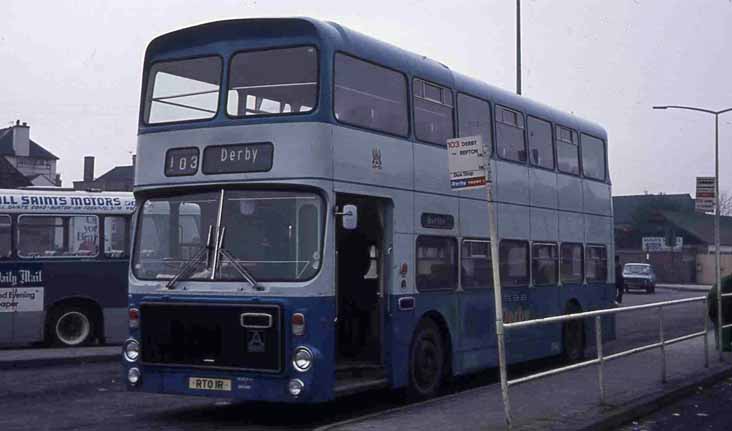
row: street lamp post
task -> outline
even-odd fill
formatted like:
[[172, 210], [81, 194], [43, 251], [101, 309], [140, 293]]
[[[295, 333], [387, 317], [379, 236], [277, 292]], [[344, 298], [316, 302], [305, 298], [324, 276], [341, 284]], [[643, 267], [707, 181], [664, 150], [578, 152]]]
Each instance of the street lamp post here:
[[732, 108], [716, 111], [696, 107], [672, 105], [667, 106], [653, 106], [653, 109], [679, 109], [696, 111], [714, 115], [715, 119], [715, 216], [714, 225], [715, 247], [716, 278], [717, 292], [717, 315], [718, 335], [717, 346], [719, 351], [720, 359], [722, 361], [722, 328], [723, 324], [722, 313], [722, 299], [721, 272], [720, 249], [720, 204], [719, 175], [719, 115], [732, 111]]
[[521, 64], [521, 18], [520, 6], [521, 0], [516, 0], [516, 64], [516, 74], [517, 72], [516, 81], [516, 91], [518, 95], [522, 95]]

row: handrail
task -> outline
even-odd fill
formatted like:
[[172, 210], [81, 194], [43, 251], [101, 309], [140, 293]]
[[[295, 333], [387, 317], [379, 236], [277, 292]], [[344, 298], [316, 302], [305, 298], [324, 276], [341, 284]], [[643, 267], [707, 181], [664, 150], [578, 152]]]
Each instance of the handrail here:
[[[506, 379], [506, 386], [510, 387], [553, 375], [594, 365], [598, 365], [598, 381], [600, 393], [600, 400], [603, 405], [606, 401], [606, 396], [604, 376], [604, 363], [611, 360], [654, 349], [661, 349], [661, 379], [664, 384], [667, 378], [666, 355], [666, 346], [699, 337], [704, 337], [704, 367], [709, 368], [709, 351], [708, 344], [709, 322], [707, 315], [708, 296], [695, 297], [633, 306], [596, 310], [535, 319], [520, 322], [504, 323], [503, 327], [507, 330], [529, 327], [539, 325], [564, 322], [572, 320], [594, 317], [597, 349], [597, 354], [595, 358], [578, 363], [543, 371], [511, 380]], [[659, 341], [654, 343], [629, 349], [606, 356], [603, 351], [602, 328], [602, 316], [610, 315], [647, 309], [657, 309], [659, 320]], [[669, 339], [665, 339], [664, 326], [664, 307], [699, 302], [705, 303], [703, 320], [704, 324], [704, 330]], [[720, 295], [723, 297], [732, 297], [732, 293]], [[732, 328], [732, 324], [722, 326], [722, 328]]]
[[641, 305], [608, 309], [604, 309], [549, 317], [509, 323], [504, 323], [504, 328], [513, 329], [542, 324], [546, 324], [591, 317], [639, 310], [644, 309], [655, 308], [686, 303], [702, 301], [706, 301], [707, 297], [697, 297], [646, 304]]

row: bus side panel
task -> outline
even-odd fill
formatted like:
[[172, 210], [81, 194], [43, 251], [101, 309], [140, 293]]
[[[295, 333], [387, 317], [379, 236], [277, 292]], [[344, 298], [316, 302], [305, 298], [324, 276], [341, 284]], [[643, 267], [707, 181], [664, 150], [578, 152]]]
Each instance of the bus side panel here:
[[[8, 343], [11, 341], [13, 334], [13, 323], [14, 313], [8, 310], [2, 310], [0, 313], [0, 344]], [[0, 289], [0, 295], [3, 295], [6, 291], [9, 292], [9, 289], [6, 290]], [[0, 299], [0, 307], [5, 307], [1, 304], [6, 300], [1, 298]]]
[[483, 368], [496, 366], [497, 362], [496, 349], [494, 291], [488, 287], [482, 288], [468, 289], [457, 293], [460, 310], [461, 324], [459, 331], [459, 338], [460, 342], [458, 354], [453, 365], [455, 374], [462, 374], [479, 370]]
[[[127, 280], [128, 260], [108, 260], [100, 259], [98, 260], [45, 261], [43, 265], [43, 275], [46, 286], [46, 306], [50, 306], [58, 302], [71, 297], [88, 298], [99, 304], [103, 308], [124, 308], [127, 303]], [[124, 324], [127, 322], [118, 322]]]
[[384, 336], [386, 369], [390, 372], [390, 379], [392, 386], [396, 388], [408, 385], [409, 357], [409, 351], [412, 337], [417, 319], [417, 309], [405, 310], [399, 310], [399, 297], [409, 297], [414, 298], [414, 295], [404, 295], [402, 296], [390, 296], [390, 307], [393, 311], [387, 316], [385, 328], [388, 328]]
[[122, 307], [103, 308], [104, 328], [104, 335], [106, 343], [120, 343], [124, 341], [128, 334], [128, 313], [126, 305]]
[[127, 304], [127, 282], [128, 260], [96, 259], [98, 260], [48, 261], [43, 262], [43, 278], [45, 285], [45, 306], [46, 316], [53, 306], [63, 306], [64, 302], [73, 299], [82, 299], [94, 303], [101, 311], [103, 318], [104, 337], [106, 342], [122, 342], [126, 336], [127, 320], [126, 312]]
[[[561, 326], [553, 323], [548, 325], [537, 325], [521, 329], [514, 329], [506, 331], [507, 359], [509, 363], [523, 362], [560, 353]], [[540, 287], [509, 287], [504, 289], [503, 301], [504, 309], [504, 322], [516, 322], [557, 315], [557, 286], [542, 286]]]
[[[455, 292], [448, 291], [440, 292], [422, 292], [415, 296], [406, 295], [415, 298], [415, 308], [411, 310], [399, 311], [399, 296], [391, 296], [392, 302], [391, 306], [394, 311], [389, 319], [390, 334], [387, 340], [391, 361], [391, 383], [393, 387], [402, 387], [408, 384], [410, 349], [413, 335], [421, 318], [429, 313], [445, 324], [451, 348], [447, 353], [452, 358], [457, 358], [458, 346], [457, 331], [459, 327], [459, 319], [457, 307], [457, 298]], [[455, 369], [452, 374], [456, 374]]]
[[26, 343], [40, 341], [43, 336], [44, 284], [41, 279], [42, 265], [35, 262], [27, 262], [8, 261], [0, 263], [0, 342]]

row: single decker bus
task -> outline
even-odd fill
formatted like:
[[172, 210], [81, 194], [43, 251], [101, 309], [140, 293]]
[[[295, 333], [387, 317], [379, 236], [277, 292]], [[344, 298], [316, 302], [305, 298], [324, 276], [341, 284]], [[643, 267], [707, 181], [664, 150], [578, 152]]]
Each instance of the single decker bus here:
[[0, 345], [11, 345], [41, 342], [51, 345], [67, 347], [81, 346], [94, 342], [123, 342], [127, 335], [127, 280], [129, 264], [130, 219], [136, 205], [132, 193], [15, 189], [0, 191]]
[[[497, 358], [486, 193], [479, 190], [451, 192], [447, 163], [446, 139], [479, 135], [490, 150], [506, 321], [514, 321], [603, 308], [613, 305], [613, 226], [606, 132], [602, 127], [460, 74], [442, 64], [330, 22], [304, 18], [222, 20], [179, 30], [153, 39], [145, 53], [139, 120], [135, 193], [138, 204], [129, 289], [129, 338], [123, 346], [124, 377], [130, 391], [206, 396], [271, 402], [314, 403], [373, 388], [403, 388], [416, 397], [432, 397], [447, 378], [497, 366]], [[570, 323], [510, 332], [507, 338], [510, 363], [561, 355], [572, 362], [581, 359], [592, 329], [579, 320]], [[614, 324], [610, 317], [603, 336], [614, 337]]]

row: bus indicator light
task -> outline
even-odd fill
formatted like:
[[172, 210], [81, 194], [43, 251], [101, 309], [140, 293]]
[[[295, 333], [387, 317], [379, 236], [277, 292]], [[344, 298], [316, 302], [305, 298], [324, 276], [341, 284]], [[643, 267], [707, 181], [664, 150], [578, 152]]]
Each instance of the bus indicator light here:
[[305, 331], [305, 316], [301, 313], [294, 313], [291, 320], [292, 326], [292, 331], [293, 335], [300, 336], [304, 335]]
[[139, 309], [135, 308], [130, 308], [128, 312], [129, 318], [129, 328], [132, 329], [137, 329], [139, 326]]

